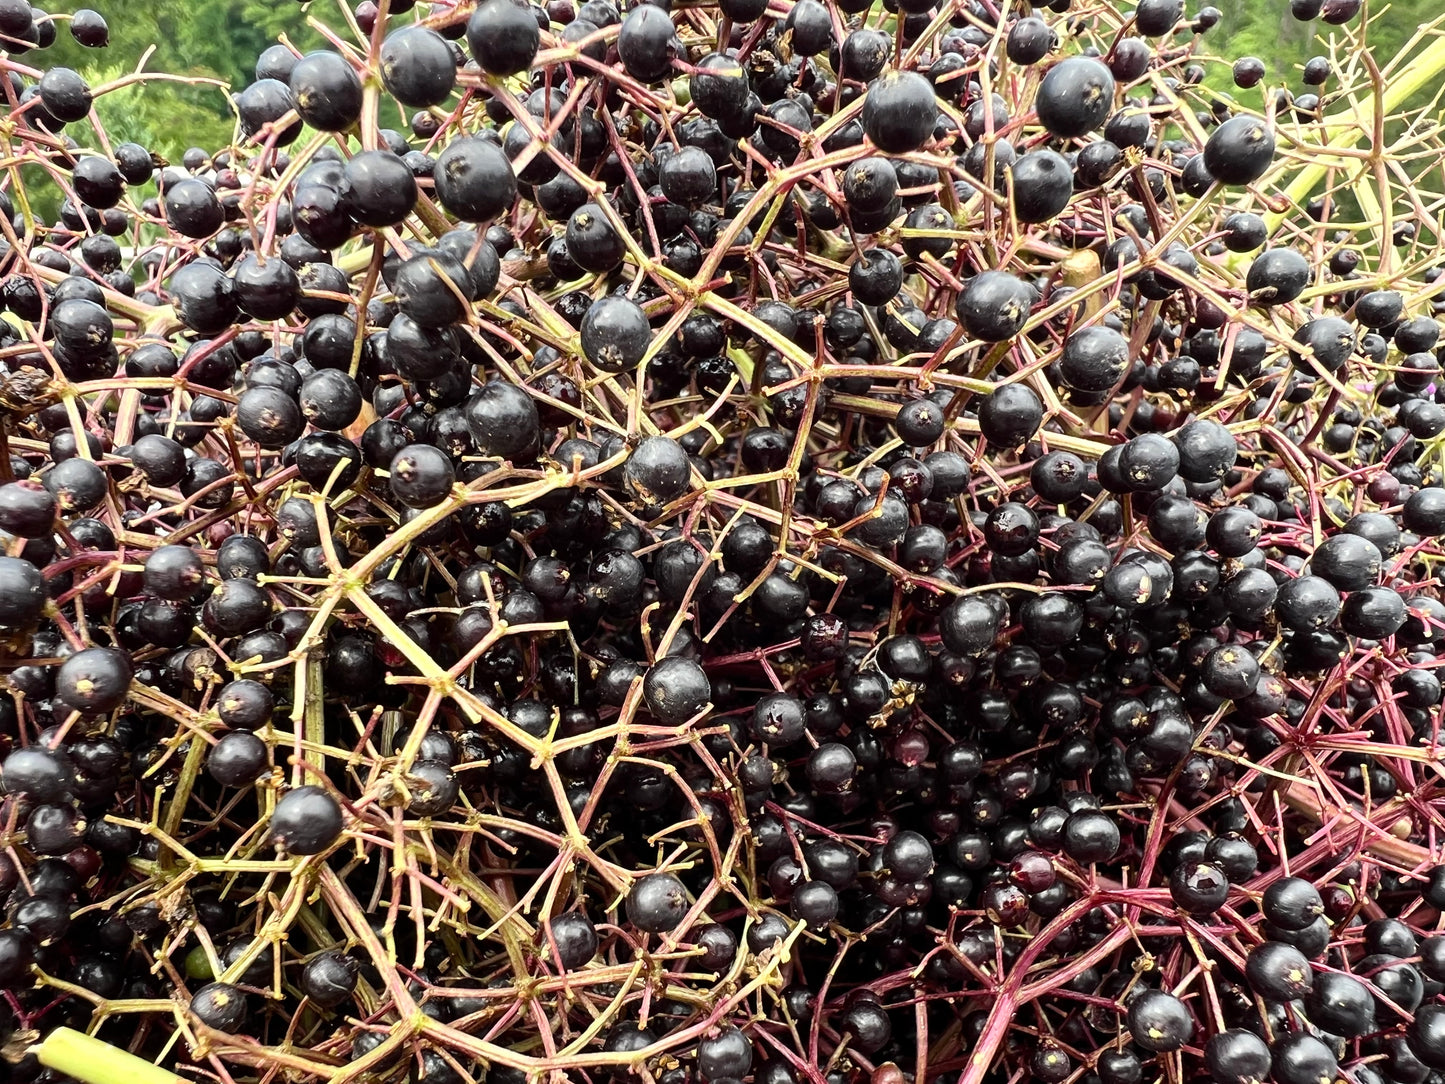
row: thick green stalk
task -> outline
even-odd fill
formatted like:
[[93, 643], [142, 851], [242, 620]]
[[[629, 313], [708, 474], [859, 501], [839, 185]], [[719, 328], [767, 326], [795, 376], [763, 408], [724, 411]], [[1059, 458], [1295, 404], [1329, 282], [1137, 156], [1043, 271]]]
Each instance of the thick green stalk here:
[[68, 1028], [60, 1027], [51, 1032], [35, 1051], [40, 1062], [45, 1066], [89, 1084], [113, 1084], [123, 1080], [128, 1084], [186, 1084], [181, 1077], [132, 1054], [92, 1037]]
[[[1287, 202], [1283, 210], [1270, 212], [1265, 217], [1271, 233], [1306, 200], [1331, 166], [1338, 165], [1338, 159], [1330, 152], [1351, 149], [1364, 137], [1374, 131], [1375, 105], [1370, 101], [1359, 108], [1359, 116], [1325, 127], [1325, 142], [1304, 149], [1310, 150], [1310, 161], [1299, 169], [1281, 194]], [[1435, 37], [1417, 58], [1391, 79], [1382, 97], [1381, 105], [1387, 117], [1399, 109], [1414, 95], [1437, 80], [1445, 71], [1445, 37]], [[1382, 153], [1385, 148], [1376, 148], [1376, 153]]]

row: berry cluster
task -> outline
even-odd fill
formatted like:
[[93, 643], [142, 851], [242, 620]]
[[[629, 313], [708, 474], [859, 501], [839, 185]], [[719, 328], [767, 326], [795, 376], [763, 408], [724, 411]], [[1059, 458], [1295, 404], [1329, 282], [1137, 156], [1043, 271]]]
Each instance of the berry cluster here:
[[[28, 66], [58, 21], [23, 0], [0, 0], [9, 181], [0, 190], [0, 820], [0, 1080], [63, 1082], [28, 1045], [65, 1025], [201, 1079], [324, 1081], [868, 1084], [1426, 1083], [1445, 1075], [1445, 793], [1438, 773], [1445, 522], [1442, 243], [1432, 219], [1439, 125], [1414, 99], [1445, 71], [1445, 46], [1423, 32], [1394, 63], [1370, 56], [1360, 0], [1291, 0], [1290, 11], [1335, 36], [1296, 89], [1254, 57], [1234, 60], [1231, 92], [1209, 90], [1206, 36], [1221, 12], [1175, 0], [1054, 0], [1040, 8], [982, 0], [722, 0], [712, 3], [362, 0], [307, 55], [273, 45], [235, 96], [236, 141], [170, 163], [102, 131], [80, 73]], [[68, 19], [82, 45], [106, 45], [105, 19], [87, 10]], [[53, 223], [25, 188], [62, 193]]]

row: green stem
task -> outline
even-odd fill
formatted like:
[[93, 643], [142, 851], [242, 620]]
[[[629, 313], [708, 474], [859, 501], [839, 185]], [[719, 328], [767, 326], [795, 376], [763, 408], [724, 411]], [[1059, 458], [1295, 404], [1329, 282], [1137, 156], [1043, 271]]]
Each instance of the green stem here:
[[123, 1080], [130, 1084], [186, 1084], [181, 1077], [132, 1054], [87, 1035], [61, 1026], [51, 1032], [35, 1051], [40, 1062], [45, 1066], [89, 1084], [111, 1084]]
[[307, 759], [309, 767], [307, 783], [323, 783], [324, 756], [321, 751], [325, 745], [324, 681], [323, 666], [320, 648], [314, 648], [308, 651], [305, 663], [306, 689], [303, 711], [303, 731], [306, 741], [310, 747], [307, 751]]
[[[1328, 126], [1325, 131], [1326, 143], [1308, 148], [1310, 162], [1298, 171], [1282, 194], [1289, 203], [1285, 210], [1265, 215], [1271, 234], [1278, 227], [1287, 215], [1304, 202], [1335, 161], [1329, 151], [1352, 149], [1366, 134], [1374, 131], [1375, 108], [1372, 102], [1360, 109], [1360, 118]], [[1438, 79], [1445, 70], [1445, 38], [1435, 38], [1422, 53], [1389, 83], [1381, 102], [1382, 113], [1388, 117], [1401, 107], [1415, 94]], [[1378, 154], [1385, 148], [1376, 148]]]

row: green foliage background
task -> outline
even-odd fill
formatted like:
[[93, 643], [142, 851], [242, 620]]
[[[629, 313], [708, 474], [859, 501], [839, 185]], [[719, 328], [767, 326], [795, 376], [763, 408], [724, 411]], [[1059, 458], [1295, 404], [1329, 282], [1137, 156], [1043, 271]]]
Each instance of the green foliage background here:
[[[1290, 15], [1288, 0], [1209, 0], [1224, 16], [1220, 25], [1205, 38], [1210, 53], [1218, 57], [1256, 56], [1266, 62], [1270, 85], [1285, 85], [1295, 92], [1300, 92], [1300, 67], [1312, 56], [1327, 52], [1324, 43], [1332, 37], [1343, 48], [1349, 40], [1348, 32], [1358, 30], [1358, 18], [1345, 28], [1332, 27], [1320, 21], [1301, 22]], [[1382, 68], [1407, 44], [1420, 25], [1438, 19], [1445, 11], [1436, 0], [1395, 0], [1389, 3], [1368, 2], [1368, 39], [1372, 53]], [[1210, 85], [1230, 85], [1228, 66], [1221, 66], [1211, 73]]]
[[[94, 87], [132, 71], [150, 46], [156, 47], [145, 66], [146, 71], [221, 80], [238, 89], [252, 80], [255, 57], [283, 32], [302, 50], [323, 44], [319, 35], [307, 25], [308, 10], [292, 0], [62, 0], [46, 5], [47, 10], [65, 14], [86, 6], [104, 14], [110, 26], [110, 47], [97, 51], [79, 47], [63, 25], [51, 50], [19, 59], [22, 64], [31, 58], [46, 66], [61, 64], [80, 70]], [[97, 101], [97, 110], [113, 142], [133, 140], [174, 161], [191, 145], [211, 149], [229, 142], [234, 120], [226, 92], [217, 86], [154, 82], [105, 95]], [[330, 26], [340, 22], [341, 13], [334, 5], [318, 2], [306, 6]]]
[[[61, 27], [55, 47], [33, 58], [46, 65], [60, 63], [79, 69], [96, 86], [133, 69], [148, 47], [157, 46], [146, 67], [151, 71], [221, 79], [239, 89], [251, 79], [255, 56], [283, 32], [301, 49], [317, 47], [323, 40], [307, 23], [308, 13], [333, 26], [343, 26], [339, 0], [315, 0], [304, 6], [292, 0], [58, 0], [46, 6], [59, 13], [90, 6], [108, 17], [112, 44], [106, 50], [82, 50]], [[225, 93], [219, 87], [157, 82], [107, 95], [96, 103], [113, 141], [134, 140], [175, 161], [188, 145], [212, 149], [228, 141], [233, 120]], [[1318, 23], [1301, 23], [1290, 16], [1288, 0], [1204, 0], [1221, 9], [1224, 21], [1204, 39], [1209, 53], [1217, 57], [1258, 56], [1267, 63], [1269, 85], [1302, 90], [1299, 73], [1305, 60], [1324, 49], [1315, 39], [1320, 30], [1343, 45], [1347, 38], [1341, 30]], [[1373, 53], [1382, 66], [1408, 41], [1418, 25], [1441, 15], [1440, 0], [1372, 0], [1369, 36]], [[1232, 88], [1227, 63], [1211, 66], [1208, 83], [1220, 89]], [[1202, 6], [1200, 0], [1189, 0], [1190, 14]]]

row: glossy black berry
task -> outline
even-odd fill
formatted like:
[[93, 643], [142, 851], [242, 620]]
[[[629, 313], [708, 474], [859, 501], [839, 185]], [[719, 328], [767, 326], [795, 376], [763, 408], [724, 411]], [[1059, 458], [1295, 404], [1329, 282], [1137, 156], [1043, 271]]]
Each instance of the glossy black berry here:
[[236, 419], [242, 431], [262, 448], [276, 449], [284, 447], [300, 436], [305, 426], [305, 420], [295, 399], [276, 387], [263, 386], [247, 389], [237, 402]]
[[1307, 958], [1297, 948], [1280, 942], [1266, 941], [1250, 950], [1246, 963], [1246, 976], [1250, 985], [1260, 996], [1279, 1001], [1289, 1001], [1303, 997], [1313, 989], [1314, 977]]
[[736, 58], [718, 53], [710, 53], [698, 61], [696, 72], [689, 75], [689, 89], [692, 102], [704, 116], [719, 119], [740, 113], [746, 103], [749, 89], [746, 73]]
[[274, 707], [274, 697], [266, 686], [252, 679], [240, 679], [228, 683], [217, 692], [214, 703], [219, 717], [226, 725], [238, 729], [255, 730], [269, 721]]
[[1280, 305], [1292, 301], [1300, 295], [1311, 278], [1310, 266], [1303, 255], [1291, 248], [1274, 248], [1265, 250], [1251, 262], [1246, 277], [1246, 286], [1252, 299], [1258, 304], [1268, 306]]
[[899, 154], [917, 150], [932, 134], [938, 111], [933, 86], [917, 72], [894, 71], [881, 76], [870, 85], [865, 95], [862, 117], [865, 132], [874, 145], [886, 153]]
[[435, 31], [422, 26], [406, 26], [387, 35], [382, 44], [379, 57], [381, 75], [387, 91], [404, 105], [416, 108], [438, 105], [448, 98], [456, 84], [457, 66], [450, 47], [442, 36]]
[[323, 789], [313, 785], [306, 785], [287, 792], [278, 800], [270, 822], [270, 835], [273, 842], [288, 853], [296, 855], [311, 855], [320, 853], [330, 847], [340, 835], [343, 827], [342, 807]]
[[1338, 1069], [1336, 1058], [1328, 1046], [1315, 1036], [1302, 1032], [1294, 1032], [1277, 1037], [1272, 1048], [1272, 1077], [1280, 1084], [1314, 1084], [1335, 1079]]
[[0, 770], [0, 782], [8, 794], [25, 795], [38, 802], [55, 802], [68, 797], [75, 782], [74, 765], [64, 752], [38, 746], [31, 746], [15, 750], [7, 756]]
[[93, 100], [90, 87], [80, 74], [69, 68], [57, 66], [47, 70], [41, 77], [38, 86], [40, 99], [47, 111], [61, 122], [73, 122], [82, 120], [89, 114]]
[[594, 302], [587, 311], [580, 328], [582, 351], [590, 362], [607, 372], [619, 373], [637, 367], [652, 341], [652, 332], [644, 312], [633, 300], [617, 295], [610, 295]]
[[640, 877], [632, 886], [625, 899], [626, 918], [632, 925], [646, 933], [665, 934], [675, 930], [687, 913], [690, 906], [686, 889], [677, 877], [669, 873], [653, 873]]
[[35, 946], [33, 936], [21, 929], [7, 929], [0, 932], [0, 981], [8, 985], [14, 985], [24, 980], [27, 975], [34, 960]]
[[698, 1070], [703, 1080], [712, 1081], [727, 1079], [741, 1079], [750, 1071], [753, 1060], [753, 1044], [740, 1029], [734, 1026], [725, 1026], [713, 1035], [705, 1037], [698, 1043], [697, 1058]]
[[1105, 813], [1095, 810], [1085, 809], [1071, 814], [1065, 822], [1063, 844], [1065, 852], [1076, 861], [1082, 864], [1109, 861], [1117, 853], [1121, 843], [1121, 834], [1118, 824]]
[[1034, 102], [1040, 123], [1053, 135], [1060, 138], [1072, 138], [1084, 135], [1100, 126], [1112, 109], [1115, 85], [1113, 75], [1103, 63], [1090, 57], [1069, 57], [1052, 66], [1042, 80]]
[[[505, 152], [495, 143], [481, 137], [454, 139], [437, 158], [434, 170], [434, 183], [437, 197], [446, 209], [464, 221], [477, 222], [489, 221], [511, 206], [517, 191], [517, 181]], [[491, 0], [491, 2], [511, 4], [512, 0]]]
[[677, 47], [672, 20], [663, 9], [650, 5], [640, 5], [630, 10], [622, 22], [617, 41], [618, 53], [629, 75], [646, 83], [657, 82], [665, 78], [672, 69], [672, 56]]
[[109, 28], [105, 19], [99, 12], [89, 8], [82, 8], [75, 11], [70, 24], [71, 35], [79, 44], [87, 48], [105, 48], [109, 43]]
[[1140, 0], [1135, 9], [1135, 30], [1140, 34], [1150, 36], [1161, 36], [1170, 32], [1183, 16], [1185, 7], [1184, 0]]
[[1186, 1006], [1177, 997], [1159, 990], [1146, 989], [1137, 994], [1128, 1004], [1127, 1020], [1133, 1042], [1146, 1050], [1160, 1052], [1176, 1050], [1191, 1040], [1194, 1033], [1194, 1023]]
[[1128, 341], [1118, 332], [1110, 328], [1098, 325], [1076, 331], [1066, 343], [1060, 359], [1060, 374], [1070, 387], [1087, 392], [1103, 392], [1112, 389], [1122, 377], [1129, 361]]
[[307, 125], [321, 131], [344, 131], [357, 121], [362, 110], [362, 83], [352, 65], [338, 53], [318, 50], [302, 56], [291, 69], [288, 82], [295, 99], [298, 114]]
[[1379, 575], [1383, 559], [1377, 547], [1363, 536], [1345, 532], [1329, 537], [1317, 547], [1310, 560], [1309, 569], [1312, 574], [1327, 581], [1341, 592], [1359, 591], [1371, 585]]
[[222, 982], [212, 982], [200, 988], [191, 998], [190, 1011], [202, 1024], [221, 1032], [232, 1033], [241, 1030], [247, 1019], [248, 1009], [244, 993], [235, 986]]
[[96, 647], [84, 649], [68, 657], [57, 671], [55, 688], [57, 697], [68, 709], [88, 715], [100, 714], [112, 710], [124, 702], [133, 676], [133, 667], [129, 654], [116, 649]]
[[1013, 197], [1013, 211], [1018, 220], [1025, 223], [1045, 223], [1060, 214], [1068, 205], [1074, 190], [1073, 173], [1065, 157], [1051, 150], [1036, 150], [1020, 156], [1011, 166]]
[[708, 704], [712, 694], [711, 685], [704, 670], [693, 660], [679, 656], [672, 656], [660, 660], [647, 670], [643, 685], [643, 693], [649, 711], [664, 725], [681, 725], [696, 716]]
[[477, 449], [481, 454], [503, 458], [519, 457], [528, 451], [537, 439], [540, 423], [535, 401], [522, 388], [497, 380], [486, 384], [468, 400], [466, 407], [467, 426]]
[[450, 457], [432, 445], [416, 444], [405, 447], [394, 456], [388, 468], [390, 490], [400, 502], [411, 508], [429, 508], [439, 503], [447, 497], [455, 480], [455, 472]]
[[224, 223], [224, 210], [211, 187], [201, 180], [185, 179], [166, 186], [162, 195], [162, 203], [167, 223], [179, 232], [191, 238], [205, 238], [213, 234]]
[[1198, 915], [1212, 914], [1220, 909], [1227, 900], [1229, 883], [1223, 869], [1213, 863], [1186, 861], [1177, 866], [1171, 876], [1169, 885], [1171, 897], [1182, 910]]
[[143, 576], [146, 590], [155, 596], [174, 601], [185, 601], [198, 596], [205, 582], [205, 568], [199, 553], [190, 547], [179, 545], [169, 545], [157, 548], [146, 558]]
[[295, 271], [283, 259], [275, 258], [263, 261], [249, 253], [238, 262], [232, 273], [236, 302], [241, 310], [260, 320], [280, 319], [289, 314], [295, 307], [300, 294], [300, 285]]
[[417, 189], [414, 175], [403, 159], [389, 150], [377, 149], [360, 151], [349, 159], [344, 169], [339, 188], [343, 208], [358, 225], [381, 227], [400, 225], [416, 203]]
[[358, 981], [358, 966], [352, 958], [336, 951], [328, 951], [314, 957], [306, 963], [301, 973], [299, 983], [301, 990], [309, 1000], [325, 1009], [333, 1009], [343, 1004], [351, 998]]
[[1002, 447], [1016, 447], [1033, 437], [1043, 420], [1043, 406], [1036, 393], [1025, 384], [1007, 384], [1001, 386], [988, 395], [978, 409], [978, 419], [981, 432], [992, 443]]
[[1275, 149], [1275, 140], [1272, 132], [1262, 120], [1249, 116], [1238, 116], [1227, 120], [1210, 134], [1203, 151], [1205, 168], [1215, 180], [1227, 185], [1246, 185], [1257, 180], [1267, 172], [1273, 160]]
[[206, 769], [213, 779], [225, 786], [237, 787], [249, 784], [266, 770], [268, 761], [268, 751], [264, 742], [253, 734], [246, 731], [235, 731], [221, 736], [207, 754]]
[[569, 971], [583, 967], [597, 954], [599, 943], [597, 933], [591, 921], [585, 916], [577, 912], [568, 912], [554, 918], [547, 924], [547, 935], [556, 952], [562, 968]]
[[624, 481], [630, 493], [646, 503], [665, 503], [679, 498], [689, 490], [691, 463], [681, 445], [670, 437], [656, 436], [646, 438], [633, 450], [624, 467]]
[[1010, 273], [1001, 271], [984, 271], [970, 280], [960, 294], [956, 309], [958, 319], [970, 337], [989, 342], [1000, 342], [1010, 339], [1022, 330], [1034, 301], [1034, 291], [1025, 282]]
[[1369, 921], [1365, 927], [1365, 949], [1372, 954], [1380, 954], [1402, 959], [1416, 955], [1419, 948], [1419, 942], [1414, 933], [1406, 923], [1390, 918], [1382, 918]]
[[1263, 1039], [1254, 1033], [1244, 1029], [1227, 1029], [1209, 1037], [1204, 1046], [1205, 1063], [1212, 1079], [1219, 1084], [1258, 1084], [1268, 1078], [1271, 1062], [1270, 1049]]
[[1313, 884], [1298, 877], [1284, 877], [1270, 884], [1265, 890], [1261, 904], [1262, 912], [1274, 924], [1288, 930], [1303, 930], [1325, 911], [1318, 891]]
[[1201, 483], [1220, 481], [1234, 465], [1238, 456], [1238, 447], [1234, 437], [1227, 428], [1214, 420], [1200, 419], [1188, 423], [1173, 436], [1180, 453], [1179, 474], [1187, 481]]
[[901, 263], [893, 253], [881, 248], [874, 248], [867, 251], [850, 266], [848, 279], [854, 298], [861, 304], [876, 306], [885, 304], [897, 296], [903, 282], [903, 271]]
[[1034, 64], [1043, 59], [1056, 44], [1056, 35], [1043, 19], [1032, 16], [1017, 19], [1009, 29], [1006, 45], [1007, 57], [1014, 63], [1022, 65]]
[[1372, 640], [1381, 640], [1391, 636], [1403, 626], [1408, 617], [1405, 602], [1397, 592], [1387, 587], [1370, 586], [1350, 593], [1346, 598], [1340, 612], [1340, 627], [1346, 634]]

